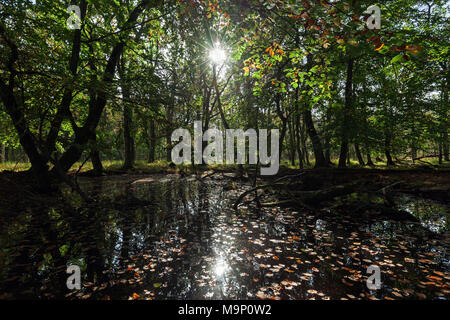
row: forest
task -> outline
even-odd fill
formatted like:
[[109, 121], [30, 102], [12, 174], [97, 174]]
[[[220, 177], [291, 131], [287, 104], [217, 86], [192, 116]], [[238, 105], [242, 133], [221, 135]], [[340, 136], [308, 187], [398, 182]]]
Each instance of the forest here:
[[448, 129], [449, 123], [449, 70], [450, 2], [442, 0], [227, 0], [0, 0], [0, 299], [92, 299], [96, 300], [211, 299], [326, 299], [410, 299], [447, 300], [449, 296], [450, 269], [448, 253], [450, 170]]

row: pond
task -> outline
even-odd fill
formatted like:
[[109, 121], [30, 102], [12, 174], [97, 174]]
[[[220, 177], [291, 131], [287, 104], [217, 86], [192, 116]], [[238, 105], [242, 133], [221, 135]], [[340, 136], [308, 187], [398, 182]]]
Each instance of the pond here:
[[[166, 175], [126, 176], [82, 178], [81, 187], [98, 201], [97, 205], [86, 208], [73, 209], [78, 199], [66, 191], [72, 202], [58, 207], [34, 207], [14, 215], [0, 230], [0, 299], [55, 299], [270, 299], [449, 299], [449, 273], [447, 209], [444, 205], [402, 198], [400, 205], [422, 219], [422, 223], [358, 220], [351, 215], [339, 214], [319, 215], [314, 212], [275, 207], [258, 209], [250, 203], [243, 203], [237, 212], [232, 208], [234, 200], [251, 186], [231, 181], [226, 177], [217, 175], [200, 179], [193, 176]], [[79, 290], [68, 291], [66, 267], [77, 264], [81, 269], [83, 287]], [[372, 265], [379, 266], [381, 273], [381, 289], [369, 290], [366, 281], [369, 276], [366, 269]], [[429, 213], [422, 215], [424, 203]], [[429, 227], [428, 220], [436, 222]]]

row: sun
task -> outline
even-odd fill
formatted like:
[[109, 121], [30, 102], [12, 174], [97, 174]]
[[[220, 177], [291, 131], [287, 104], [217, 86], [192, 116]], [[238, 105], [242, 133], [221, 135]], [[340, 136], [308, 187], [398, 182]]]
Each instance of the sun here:
[[219, 43], [215, 43], [217, 44], [209, 51], [209, 58], [214, 64], [219, 65], [224, 63], [227, 57], [226, 58], [226, 54], [225, 50], [222, 49]]

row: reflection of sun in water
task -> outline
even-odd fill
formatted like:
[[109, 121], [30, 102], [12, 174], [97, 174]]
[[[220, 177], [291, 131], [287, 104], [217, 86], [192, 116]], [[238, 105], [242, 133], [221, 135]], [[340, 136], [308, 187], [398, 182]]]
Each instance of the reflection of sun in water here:
[[216, 43], [216, 44], [209, 52], [209, 58], [214, 64], [221, 65], [226, 59], [226, 55], [225, 51], [221, 48], [220, 43]]
[[228, 268], [228, 264], [224, 261], [222, 257], [220, 257], [217, 262], [213, 269], [214, 272], [217, 277], [220, 277], [225, 274]]

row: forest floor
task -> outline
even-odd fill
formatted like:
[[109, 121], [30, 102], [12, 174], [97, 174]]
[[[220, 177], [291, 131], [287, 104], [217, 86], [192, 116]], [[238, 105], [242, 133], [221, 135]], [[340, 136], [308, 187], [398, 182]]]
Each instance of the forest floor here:
[[[192, 175], [189, 168], [171, 168], [163, 166], [158, 173], [149, 173], [141, 168], [125, 172], [115, 167], [100, 178], [81, 173], [78, 178], [80, 188], [96, 201], [85, 206], [77, 194], [65, 186], [60, 194], [42, 195], [35, 193], [28, 174], [10, 172], [0, 173], [0, 298], [135, 299], [445, 299], [450, 298], [449, 221], [450, 170], [422, 168], [370, 169], [299, 169], [282, 168], [277, 176], [253, 179], [253, 170], [244, 170], [243, 176], [236, 177], [236, 169], [228, 167], [214, 167]], [[81, 264], [84, 284], [81, 290], [69, 292], [65, 286], [65, 267], [70, 264]], [[383, 287], [379, 290], [369, 290], [366, 285], [367, 267], [374, 264], [381, 268]]]

